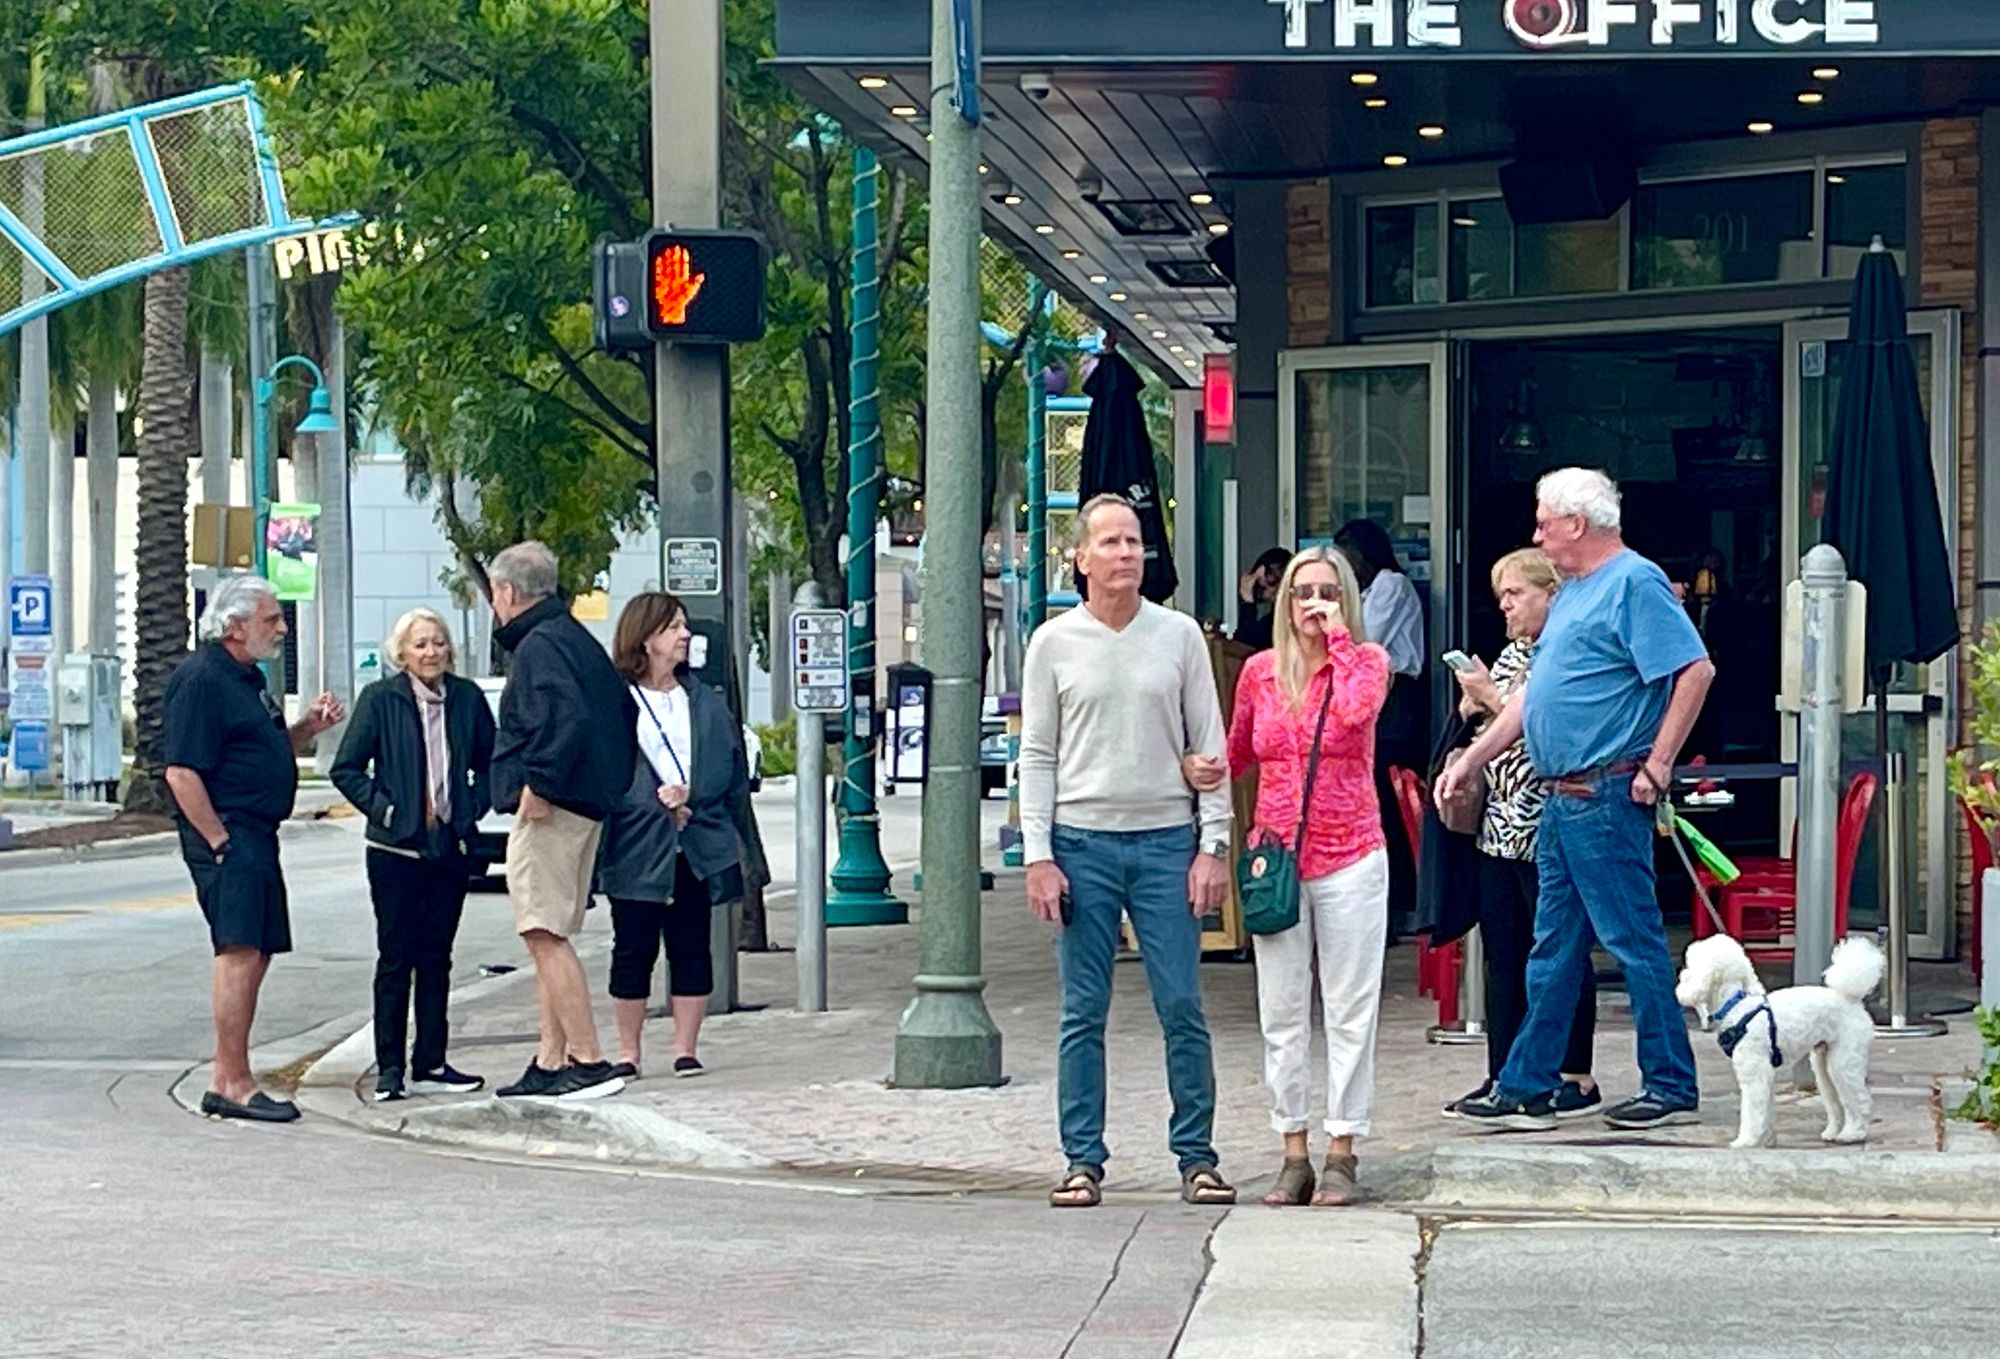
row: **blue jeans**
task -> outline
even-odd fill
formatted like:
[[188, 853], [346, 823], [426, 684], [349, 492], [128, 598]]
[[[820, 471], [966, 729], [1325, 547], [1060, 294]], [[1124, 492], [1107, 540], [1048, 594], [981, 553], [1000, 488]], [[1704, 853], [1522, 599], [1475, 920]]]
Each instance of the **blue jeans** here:
[[1644, 1090], [1675, 1106], [1698, 1107], [1698, 1085], [1685, 1019], [1674, 993], [1675, 971], [1655, 895], [1654, 810], [1631, 801], [1629, 775], [1597, 781], [1593, 796], [1552, 795], [1542, 816], [1537, 847], [1539, 886], [1534, 942], [1527, 966], [1529, 1009], [1498, 1082], [1502, 1097], [1527, 1099], [1556, 1087], [1580, 992], [1589, 971], [1593, 933], [1623, 970], [1637, 1034], [1638, 1057]]
[[1196, 829], [1191, 825], [1145, 832], [1099, 832], [1056, 826], [1053, 832], [1054, 861], [1068, 880], [1074, 915], [1056, 942], [1062, 989], [1058, 1089], [1060, 1131], [1069, 1164], [1102, 1167], [1110, 1156], [1103, 1138], [1106, 1097], [1105, 1031], [1110, 1005], [1121, 915], [1130, 914], [1165, 1043], [1168, 1085], [1173, 1105], [1169, 1137], [1181, 1169], [1217, 1163], [1212, 1138], [1216, 1096], [1210, 1043], [1199, 985], [1200, 925], [1192, 912], [1186, 883], [1196, 848]]

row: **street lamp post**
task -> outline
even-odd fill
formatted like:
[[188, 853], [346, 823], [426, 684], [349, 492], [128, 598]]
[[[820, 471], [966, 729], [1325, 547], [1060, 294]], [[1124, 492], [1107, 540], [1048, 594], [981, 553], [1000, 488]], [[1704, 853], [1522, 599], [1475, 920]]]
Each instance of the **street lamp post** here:
[[[875, 154], [864, 147], [854, 152], [853, 232], [847, 580], [849, 671], [866, 683], [860, 694], [872, 697], [876, 646], [876, 526], [883, 480], [879, 389], [880, 339], [878, 210], [880, 171]], [[874, 732], [862, 726], [874, 718], [859, 698], [850, 702], [840, 794], [839, 856], [831, 875], [833, 891], [825, 903], [825, 922], [832, 927], [906, 923], [908, 908], [889, 891], [892, 875], [881, 853], [875, 785]]]
[[[278, 379], [285, 368], [297, 365], [309, 371], [314, 381], [306, 415], [295, 428], [296, 435], [316, 435], [338, 433], [325, 378], [318, 364], [306, 356], [295, 354], [278, 359], [269, 370], [255, 377], [253, 422], [254, 444], [251, 466], [251, 497], [255, 515], [253, 558], [255, 574], [268, 579], [268, 529], [274, 477], [274, 438], [272, 410]], [[274, 661], [264, 664], [267, 682], [274, 676]]]

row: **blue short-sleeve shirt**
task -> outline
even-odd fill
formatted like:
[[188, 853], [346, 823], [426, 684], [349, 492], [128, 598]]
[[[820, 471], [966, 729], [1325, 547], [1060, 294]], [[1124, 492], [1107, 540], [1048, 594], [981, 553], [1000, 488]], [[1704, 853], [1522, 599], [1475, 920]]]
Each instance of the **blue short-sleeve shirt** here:
[[1525, 731], [1528, 754], [1537, 772], [1546, 777], [1561, 777], [1645, 756], [1651, 750], [1671, 698], [1674, 677], [1707, 655], [1703, 642], [1658, 565], [1626, 549], [1587, 575], [1565, 581], [1554, 600], [1535, 653], [1534, 672], [1526, 690]]

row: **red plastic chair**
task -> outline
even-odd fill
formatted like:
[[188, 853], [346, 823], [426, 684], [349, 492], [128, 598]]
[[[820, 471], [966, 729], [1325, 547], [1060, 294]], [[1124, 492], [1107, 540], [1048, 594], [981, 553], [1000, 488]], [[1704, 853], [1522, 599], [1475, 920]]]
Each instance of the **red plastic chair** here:
[[1961, 796], [1959, 802], [1968, 831], [1972, 872], [1972, 928], [1969, 949], [1971, 967], [1975, 980], [1983, 976], [1982, 940], [1983, 928], [1983, 888], [1985, 871], [1995, 866], [1994, 835], [1997, 827]]
[[[1417, 987], [1419, 995], [1435, 997], [1439, 1005], [1439, 1024], [1447, 1026], [1455, 1024], [1459, 1016], [1459, 993], [1463, 962], [1463, 943], [1455, 941], [1442, 947], [1433, 947], [1425, 936], [1418, 940]], [[1422, 863], [1422, 839], [1427, 798], [1422, 777], [1410, 769], [1392, 766], [1389, 772], [1389, 781], [1398, 806], [1414, 862]]]
[[[1773, 891], [1781, 893], [1791, 892], [1795, 881], [1799, 828], [1795, 817], [1791, 832], [1791, 856], [1787, 858], [1765, 855], [1736, 855], [1731, 857], [1742, 875], [1728, 889], [1705, 867], [1696, 865], [1697, 879], [1720, 911], [1727, 892]], [[1690, 908], [1694, 939], [1708, 937], [1716, 932], [1713, 920], [1701, 904], [1699, 892], [1691, 894]], [[1862, 794], [1864, 781], [1867, 785], [1867, 796], [1872, 800], [1875, 781], [1872, 775], [1860, 774], [1852, 778], [1842, 798], [1841, 810], [1842, 824], [1854, 799]]]
[[[1738, 940], [1753, 962], [1785, 963], [1793, 960], [1796, 923], [1796, 864], [1789, 864], [1783, 872], [1747, 872], [1734, 883], [1721, 890], [1716, 902], [1729, 934]], [[1839, 940], [1847, 931], [1854, 870], [1879, 782], [1872, 774], [1855, 776], [1844, 798], [1837, 827], [1833, 937]]]

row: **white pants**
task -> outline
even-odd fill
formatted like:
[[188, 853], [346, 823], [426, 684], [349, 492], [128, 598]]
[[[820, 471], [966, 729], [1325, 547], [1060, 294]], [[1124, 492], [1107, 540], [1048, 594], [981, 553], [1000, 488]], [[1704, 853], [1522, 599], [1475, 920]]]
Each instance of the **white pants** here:
[[1273, 1100], [1272, 1127], [1280, 1133], [1301, 1133], [1309, 1127], [1311, 1015], [1315, 959], [1318, 967], [1328, 1067], [1326, 1133], [1332, 1136], [1367, 1136], [1372, 1098], [1374, 1054], [1383, 968], [1389, 871], [1386, 851], [1379, 850], [1340, 871], [1302, 883], [1299, 925], [1281, 933], [1255, 937], [1260, 1024], [1265, 1043], [1265, 1078]]

